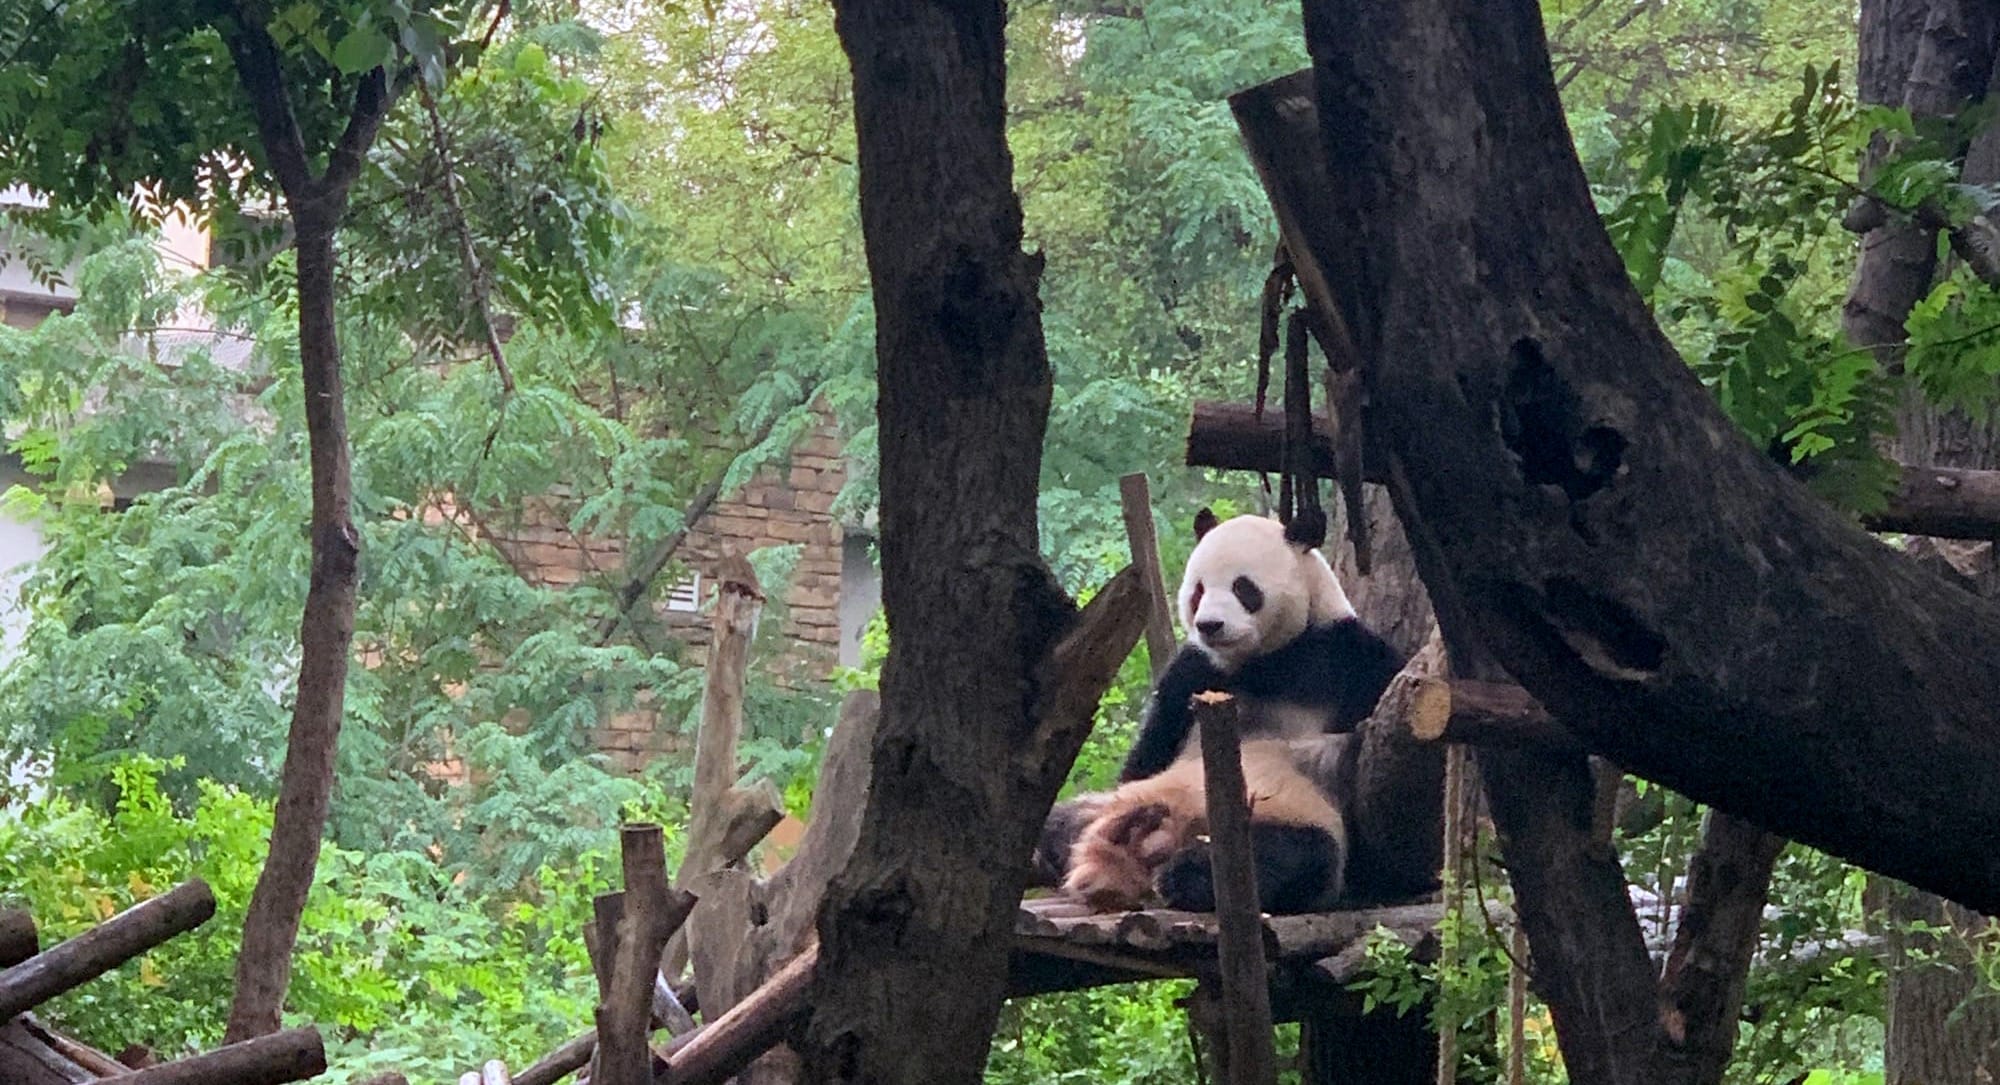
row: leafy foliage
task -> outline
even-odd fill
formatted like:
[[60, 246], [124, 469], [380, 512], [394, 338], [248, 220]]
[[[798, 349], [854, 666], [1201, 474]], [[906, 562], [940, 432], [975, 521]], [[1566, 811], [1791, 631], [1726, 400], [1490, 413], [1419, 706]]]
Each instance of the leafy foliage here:
[[[590, 1013], [595, 984], [579, 933], [589, 917], [589, 892], [606, 888], [603, 851], [558, 851], [504, 894], [413, 851], [367, 853], [329, 846], [323, 855], [301, 933], [290, 1008], [325, 1033], [337, 1083], [393, 1066], [412, 1077], [440, 1079], [496, 1055], [523, 1062], [567, 1038]], [[219, 900], [215, 919], [49, 1005], [51, 1019], [103, 1044], [145, 1043], [167, 1057], [213, 1047], [222, 1033], [235, 944], [272, 820], [269, 803], [215, 783], [203, 782], [194, 806], [180, 814], [158, 786], [165, 763], [137, 757], [105, 766], [103, 781], [117, 796], [105, 810], [58, 796], [0, 820], [0, 878], [9, 888], [3, 903], [30, 908], [49, 938], [67, 937], [193, 876], [207, 880]], [[614, 819], [623, 786], [573, 794], [569, 802], [595, 806], [599, 822]]]

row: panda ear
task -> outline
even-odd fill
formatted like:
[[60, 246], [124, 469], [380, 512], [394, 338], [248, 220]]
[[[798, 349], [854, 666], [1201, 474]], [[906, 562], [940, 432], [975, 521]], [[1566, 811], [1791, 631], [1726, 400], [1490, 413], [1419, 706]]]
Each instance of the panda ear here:
[[1208, 507], [1202, 507], [1195, 516], [1193, 524], [1195, 537], [1197, 541], [1201, 540], [1208, 532], [1218, 525], [1218, 519], [1214, 512]]
[[1326, 516], [1321, 509], [1300, 509], [1285, 529], [1285, 537], [1290, 543], [1303, 549], [1316, 549], [1324, 545], [1328, 528]]

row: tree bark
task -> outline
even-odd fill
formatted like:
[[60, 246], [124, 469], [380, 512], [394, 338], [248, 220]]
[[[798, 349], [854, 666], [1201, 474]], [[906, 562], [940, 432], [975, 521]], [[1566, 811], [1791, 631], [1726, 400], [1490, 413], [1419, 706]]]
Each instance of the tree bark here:
[[1304, 9], [1341, 248], [1320, 254], [1372, 380], [1370, 427], [1390, 454], [1391, 492], [1439, 616], [1457, 613], [1514, 677], [1596, 751], [1634, 772], [1757, 824], [1986, 909], [2000, 909], [2000, 736], [1988, 707], [2000, 696], [2000, 613], [1903, 561], [1817, 500], [1749, 445], [1657, 330], [1598, 221], [1554, 91], [1537, 8], [1526, 0], [1307, 0]]
[[882, 594], [892, 644], [880, 678], [882, 709], [873, 745], [871, 786], [851, 860], [829, 886], [819, 919], [822, 952], [801, 1052], [813, 1081], [979, 1082], [1004, 990], [1013, 922], [1037, 831], [1088, 727], [1093, 705], [1049, 687], [1058, 676], [1045, 662], [1075, 613], [1038, 554], [1037, 487], [1052, 385], [1039, 316], [1040, 258], [1025, 254], [1005, 132], [1004, 4], [994, 0], [945, 5], [911, 0], [836, 0], [834, 25], [853, 70], [862, 227], [876, 305]]
[[[1861, 36], [1857, 79], [1862, 103], [1906, 108], [1918, 120], [1953, 116], [1984, 95], [1994, 62], [1995, 10], [1987, 0], [1865, 0], [1861, 7]], [[1872, 348], [1884, 368], [1899, 368], [1905, 351], [1905, 322], [1914, 305], [1930, 291], [1937, 266], [1937, 226], [1917, 216], [1897, 215], [1864, 233], [1861, 254], [1843, 310], [1843, 329], [1855, 345]], [[1892, 150], [1892, 142], [1878, 136], [1870, 149], [1862, 171], [1866, 175]]]
[[275, 44], [255, 18], [240, 8], [224, 35], [256, 121], [266, 162], [278, 181], [294, 223], [301, 365], [311, 480], [311, 572], [301, 625], [301, 662], [269, 850], [249, 904], [225, 1040], [232, 1044], [278, 1030], [299, 923], [313, 879], [332, 793], [356, 605], [360, 536], [351, 519], [351, 471], [337, 326], [335, 237], [352, 184], [395, 97], [388, 72], [380, 67], [359, 77], [350, 116], [320, 175], [313, 175], [302, 135], [292, 114]]
[[1661, 1085], [1656, 1058], [1666, 1038], [1657, 1013], [1657, 985], [1616, 852], [1591, 839], [1594, 781], [1585, 758], [1500, 749], [1480, 749], [1476, 757], [1516, 899], [1516, 914], [1527, 934], [1533, 952], [1532, 986], [1550, 1007], [1570, 1080], [1608, 1085]]

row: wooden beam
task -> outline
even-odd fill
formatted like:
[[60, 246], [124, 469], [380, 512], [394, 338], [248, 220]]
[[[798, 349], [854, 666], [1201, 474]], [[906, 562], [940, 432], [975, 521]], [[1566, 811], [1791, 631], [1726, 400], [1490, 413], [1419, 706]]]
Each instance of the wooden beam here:
[[[1884, 510], [1861, 518], [1867, 530], [1960, 539], [2000, 540], [2000, 470], [1986, 470], [1901, 466], [1897, 485]], [[1279, 470], [1284, 426], [1283, 412], [1267, 410], [1259, 419], [1252, 404], [1198, 400], [1192, 410], [1186, 444], [1185, 462], [1190, 466], [1264, 472]], [[1325, 417], [1315, 414], [1311, 444], [1315, 473], [1324, 478], [1336, 478], [1334, 455]], [[1387, 481], [1377, 456], [1372, 454], [1365, 460], [1365, 478], [1373, 483]]]
[[1228, 1085], [1276, 1085], [1276, 1066], [1268, 968], [1252, 850], [1249, 809], [1238, 738], [1238, 707], [1233, 697], [1223, 693], [1201, 693], [1192, 699], [1203, 761], [1207, 816], [1211, 841], [1210, 858], [1218, 931], [1217, 947], [1221, 1006], [1228, 1049]]
[[0, 1020], [8, 1019], [122, 964], [181, 933], [198, 926], [214, 915], [216, 902], [207, 883], [197, 878], [113, 916], [100, 925], [0, 972]]

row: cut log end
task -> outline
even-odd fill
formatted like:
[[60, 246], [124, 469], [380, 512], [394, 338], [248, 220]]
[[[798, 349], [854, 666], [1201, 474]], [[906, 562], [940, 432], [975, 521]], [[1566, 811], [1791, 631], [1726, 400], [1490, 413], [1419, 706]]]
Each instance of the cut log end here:
[[1442, 678], [1431, 677], [1414, 680], [1405, 720], [1412, 735], [1421, 741], [1434, 742], [1444, 738], [1449, 727], [1452, 709], [1452, 693], [1449, 681]]

